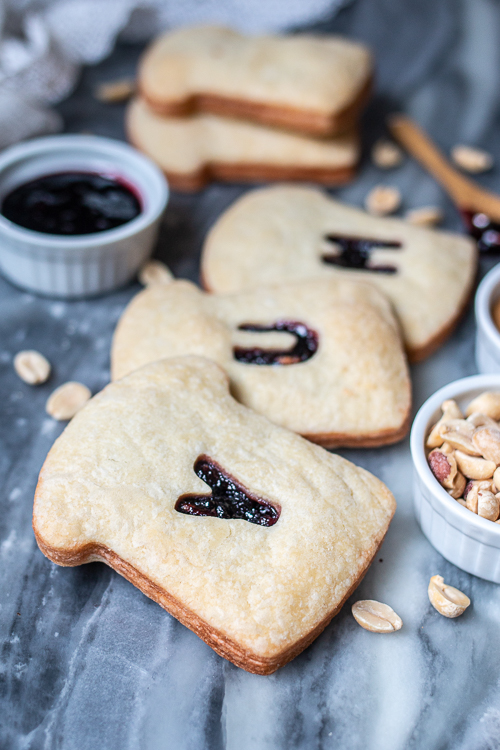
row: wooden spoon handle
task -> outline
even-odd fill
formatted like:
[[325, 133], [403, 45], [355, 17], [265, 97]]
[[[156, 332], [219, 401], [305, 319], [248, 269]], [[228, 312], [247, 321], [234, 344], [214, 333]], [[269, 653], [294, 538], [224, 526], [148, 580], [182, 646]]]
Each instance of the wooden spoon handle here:
[[422, 130], [409, 118], [403, 115], [394, 115], [389, 118], [388, 124], [392, 134], [435, 178], [445, 189], [460, 208], [469, 208], [472, 197], [471, 193], [475, 195], [478, 187], [452, 167], [439, 150]]

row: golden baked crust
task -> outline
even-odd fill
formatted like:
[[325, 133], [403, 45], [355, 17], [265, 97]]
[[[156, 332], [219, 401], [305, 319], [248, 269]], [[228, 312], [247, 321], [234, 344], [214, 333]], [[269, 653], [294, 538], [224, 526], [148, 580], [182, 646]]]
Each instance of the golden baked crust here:
[[353, 178], [360, 154], [359, 136], [355, 131], [330, 140], [321, 140], [270, 128], [257, 124], [205, 114], [194, 115], [190, 117], [163, 117], [153, 112], [144, 101], [138, 99], [131, 102], [126, 114], [126, 128], [129, 141], [153, 159], [165, 173], [174, 189], [189, 191], [200, 189], [211, 180], [244, 182], [287, 180], [314, 181], [329, 185], [343, 184]]
[[[70, 566], [97, 559], [105, 561], [198, 634], [219, 653], [248, 671], [268, 674], [298, 654], [322, 630], [360, 580], [384, 536], [395, 509], [395, 500], [387, 488], [371, 474], [279, 427], [241, 405], [230, 396], [226, 376], [218, 366], [204, 358], [188, 357], [161, 361], [145, 367], [104, 389], [77, 414], [51, 449], [40, 474], [35, 497], [33, 525], [40, 548], [53, 562]], [[175, 503], [182, 493], [210, 493], [192, 469], [201, 453], [213, 459], [252, 492], [282, 509], [277, 524], [267, 528], [246, 521], [184, 515], [175, 511]]]
[[[202, 257], [202, 278], [206, 289], [220, 293], [235, 292], [262, 284], [297, 281], [301, 279], [348, 278], [371, 283], [389, 297], [401, 324], [405, 344], [410, 361], [418, 361], [433, 352], [452, 331], [470, 296], [477, 268], [477, 247], [471, 239], [462, 235], [413, 226], [399, 219], [374, 217], [359, 209], [338, 202], [315, 188], [280, 185], [252, 191], [237, 201], [223, 214], [207, 236]], [[396, 265], [397, 274], [377, 273], [362, 269], [343, 268], [322, 262], [327, 235], [338, 235], [399, 242], [403, 245], [398, 249], [375, 248], [370, 254], [375, 263]]]
[[170, 31], [155, 41], [145, 53], [139, 67], [139, 88], [142, 96], [157, 113], [173, 116], [184, 116], [198, 112], [205, 112], [250, 120], [267, 125], [323, 136], [336, 135], [353, 127], [369, 95], [371, 86], [372, 64], [369, 52], [362, 44], [340, 37], [307, 35], [246, 37], [228, 28], [213, 26], [195, 26]]
[[[403, 438], [408, 429], [411, 404], [411, 386], [397, 324], [387, 301], [374, 287], [344, 279], [323, 279], [316, 281], [257, 288], [249, 292], [232, 295], [207, 295], [188, 281], [153, 286], [139, 293], [125, 310], [115, 332], [112, 348], [112, 378], [117, 379], [146, 364], [167, 357], [194, 354], [213, 359], [229, 374], [233, 396], [278, 424], [299, 433], [324, 446], [371, 446], [391, 443]], [[258, 333], [237, 330], [243, 324], [271, 325], [279, 321], [292, 321], [304, 324], [318, 335], [318, 349], [309, 360], [289, 365], [256, 365], [237, 361], [232, 353], [235, 345], [288, 351], [296, 341], [291, 334], [283, 332]]]

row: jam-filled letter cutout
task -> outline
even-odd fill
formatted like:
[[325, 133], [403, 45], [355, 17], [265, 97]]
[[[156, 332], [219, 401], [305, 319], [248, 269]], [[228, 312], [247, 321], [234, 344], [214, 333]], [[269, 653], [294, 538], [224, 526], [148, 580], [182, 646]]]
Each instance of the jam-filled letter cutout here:
[[270, 332], [274, 331], [291, 333], [295, 336], [296, 342], [289, 350], [265, 349], [256, 347], [248, 348], [236, 346], [232, 349], [235, 359], [245, 364], [268, 365], [290, 365], [306, 361], [314, 355], [318, 347], [318, 334], [301, 322], [293, 321], [279, 321], [271, 325], [243, 324], [238, 327], [239, 330], [258, 332]]
[[217, 517], [223, 519], [242, 519], [255, 524], [268, 527], [273, 525], [278, 521], [280, 514], [280, 508], [274, 506], [269, 502], [254, 496], [242, 485], [210, 458], [202, 455], [196, 461], [193, 468], [198, 477], [204, 481], [212, 490], [212, 495], [205, 495], [185, 494], [178, 499], [174, 509], [182, 514]]
[[324, 254], [321, 258], [323, 262], [345, 268], [352, 269], [361, 269], [373, 272], [392, 274], [397, 272], [397, 266], [393, 265], [376, 265], [371, 263], [371, 251], [376, 248], [392, 249], [396, 250], [401, 248], [401, 243], [396, 241], [390, 241], [376, 240], [339, 235], [329, 234], [324, 238], [327, 242], [338, 246], [340, 251]]

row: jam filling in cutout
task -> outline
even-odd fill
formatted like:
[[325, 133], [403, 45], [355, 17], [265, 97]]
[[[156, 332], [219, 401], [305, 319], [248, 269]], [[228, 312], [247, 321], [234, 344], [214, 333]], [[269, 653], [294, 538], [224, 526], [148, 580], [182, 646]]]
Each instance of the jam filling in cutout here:
[[290, 365], [306, 361], [314, 355], [318, 348], [319, 338], [317, 333], [301, 322], [293, 321], [279, 321], [271, 325], [249, 324], [239, 325], [238, 330], [257, 332], [287, 332], [293, 334], [296, 340], [295, 344], [289, 350], [265, 349], [256, 347], [248, 348], [236, 346], [232, 349], [235, 360], [246, 364], [267, 365]]
[[358, 270], [360, 269], [375, 272], [389, 274], [397, 273], [398, 269], [396, 265], [376, 265], [371, 263], [371, 251], [376, 248], [393, 249], [401, 249], [401, 242], [393, 241], [374, 240], [365, 238], [358, 238], [340, 235], [328, 234], [323, 238], [328, 242], [339, 246], [339, 251], [326, 254], [323, 254], [321, 258], [323, 262], [345, 268]]
[[175, 506], [176, 511], [188, 515], [217, 517], [223, 519], [242, 519], [255, 524], [268, 527], [272, 526], [278, 521], [280, 514], [280, 509], [272, 505], [268, 501], [255, 497], [243, 486], [214, 461], [206, 456], [200, 456], [196, 461], [193, 468], [197, 476], [205, 482], [212, 490], [212, 495], [205, 495], [185, 494], [178, 499]]

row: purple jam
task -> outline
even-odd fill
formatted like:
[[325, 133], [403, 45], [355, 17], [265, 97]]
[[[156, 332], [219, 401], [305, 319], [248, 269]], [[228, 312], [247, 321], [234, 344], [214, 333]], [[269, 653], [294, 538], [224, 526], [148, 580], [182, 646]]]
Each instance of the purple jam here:
[[12, 222], [27, 229], [47, 234], [62, 235], [84, 235], [105, 231], [122, 225], [137, 217], [141, 211], [141, 204], [136, 194], [124, 183], [114, 178], [89, 172], [66, 172], [43, 176], [21, 185], [10, 192], [3, 200], [1, 207], [1, 214]]
[[464, 223], [470, 235], [477, 240], [478, 248], [480, 252], [493, 254], [500, 252], [500, 224], [492, 221], [485, 213], [466, 210], [462, 210], [461, 212]]
[[293, 334], [296, 340], [295, 344], [289, 350], [275, 349], [265, 349], [257, 347], [249, 348], [234, 346], [233, 353], [235, 359], [245, 364], [268, 365], [290, 365], [306, 361], [314, 355], [318, 347], [318, 334], [301, 322], [289, 321], [279, 321], [271, 325], [245, 324], [239, 326], [239, 330], [258, 332], [284, 331]]
[[223, 519], [241, 519], [259, 525], [267, 527], [274, 525], [278, 521], [280, 514], [280, 510], [267, 501], [254, 496], [215, 462], [206, 456], [199, 456], [194, 465], [194, 472], [213, 490], [211, 495], [184, 494], [178, 499], [174, 509], [179, 512], [188, 515], [217, 517]]
[[379, 273], [392, 274], [396, 273], [398, 269], [395, 265], [376, 265], [371, 263], [371, 251], [376, 248], [395, 249], [401, 249], [401, 242], [376, 240], [346, 236], [329, 234], [324, 239], [328, 242], [338, 246], [339, 251], [322, 255], [322, 262], [350, 269], [360, 269]]

